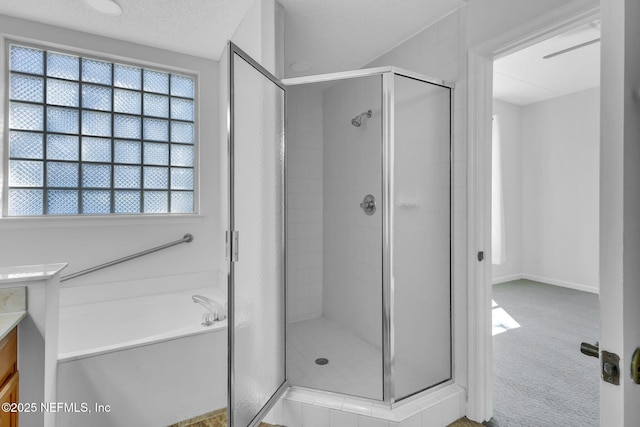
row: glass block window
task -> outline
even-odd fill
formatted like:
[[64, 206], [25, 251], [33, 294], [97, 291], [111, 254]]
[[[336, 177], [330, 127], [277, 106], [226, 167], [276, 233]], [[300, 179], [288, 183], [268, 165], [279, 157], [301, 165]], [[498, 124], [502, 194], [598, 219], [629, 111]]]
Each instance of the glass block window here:
[[8, 192], [8, 216], [137, 214], [144, 213], [194, 213], [195, 78], [188, 76], [19, 45], [10, 45], [9, 69]]

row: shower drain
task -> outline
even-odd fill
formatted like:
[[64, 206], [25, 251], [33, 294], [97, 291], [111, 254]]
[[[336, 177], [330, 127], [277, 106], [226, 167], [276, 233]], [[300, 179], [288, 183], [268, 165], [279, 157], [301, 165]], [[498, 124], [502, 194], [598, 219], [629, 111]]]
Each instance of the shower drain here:
[[325, 365], [329, 363], [328, 359], [324, 358], [319, 358], [315, 360], [315, 363], [318, 365]]

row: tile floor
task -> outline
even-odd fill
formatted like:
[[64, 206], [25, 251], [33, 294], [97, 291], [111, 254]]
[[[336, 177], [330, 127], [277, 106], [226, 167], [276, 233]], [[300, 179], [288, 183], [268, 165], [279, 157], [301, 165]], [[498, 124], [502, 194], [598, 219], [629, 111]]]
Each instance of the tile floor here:
[[[215, 411], [210, 412], [197, 417], [174, 424], [168, 427], [227, 427], [227, 419], [226, 408], [222, 408]], [[278, 427], [273, 425], [265, 423], [260, 423], [259, 427]]]
[[[324, 317], [291, 323], [287, 327], [288, 350], [287, 357], [288, 376], [292, 384], [305, 387], [374, 399], [382, 399], [382, 355], [380, 350], [361, 340], [352, 333]], [[321, 366], [314, 363], [317, 358], [327, 358], [330, 363]]]

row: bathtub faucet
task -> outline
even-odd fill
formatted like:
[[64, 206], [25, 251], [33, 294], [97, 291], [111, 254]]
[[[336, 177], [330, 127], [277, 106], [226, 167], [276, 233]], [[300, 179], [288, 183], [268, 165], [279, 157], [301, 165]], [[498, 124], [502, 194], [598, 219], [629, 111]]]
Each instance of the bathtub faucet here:
[[211, 326], [214, 322], [226, 319], [227, 315], [227, 309], [214, 300], [202, 295], [193, 295], [192, 298], [193, 301], [200, 304], [207, 309], [207, 312], [203, 313], [202, 320], [202, 326]]

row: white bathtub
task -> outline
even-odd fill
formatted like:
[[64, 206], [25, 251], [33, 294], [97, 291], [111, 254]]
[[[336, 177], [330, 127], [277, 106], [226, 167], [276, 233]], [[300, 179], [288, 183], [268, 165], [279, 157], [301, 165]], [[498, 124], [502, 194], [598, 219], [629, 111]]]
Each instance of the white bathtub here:
[[224, 320], [207, 327], [201, 325], [204, 308], [192, 301], [192, 295], [199, 294], [214, 299], [223, 305], [227, 302], [224, 293], [216, 287], [206, 287], [154, 295], [63, 307], [60, 313], [59, 361], [63, 362], [87, 356], [95, 356], [101, 354], [203, 333], [213, 332], [222, 329], [226, 330], [227, 322]]
[[122, 425], [166, 426], [226, 406], [227, 368], [227, 348], [226, 319], [207, 328], [201, 325], [204, 307], [192, 301], [192, 295], [199, 294], [221, 301], [224, 297], [224, 293], [213, 286], [147, 296], [61, 307], [57, 399], [62, 402], [86, 403], [92, 410], [96, 404], [109, 405], [109, 412], [97, 413], [57, 413], [57, 427], [88, 425], [95, 427]]

